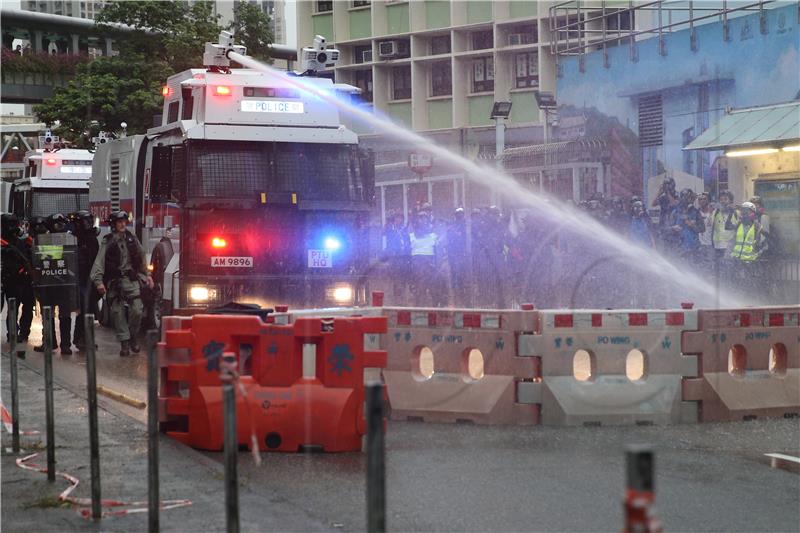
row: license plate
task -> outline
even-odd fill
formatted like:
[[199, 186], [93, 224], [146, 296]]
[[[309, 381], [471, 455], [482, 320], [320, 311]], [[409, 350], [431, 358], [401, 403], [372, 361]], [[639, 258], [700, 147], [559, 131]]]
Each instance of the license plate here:
[[331, 252], [327, 250], [308, 250], [308, 268], [332, 268], [332, 259]]
[[240, 257], [218, 256], [213, 256], [211, 259], [211, 267], [222, 267], [226, 268], [231, 267], [240, 267], [251, 268], [253, 265], [253, 257]]

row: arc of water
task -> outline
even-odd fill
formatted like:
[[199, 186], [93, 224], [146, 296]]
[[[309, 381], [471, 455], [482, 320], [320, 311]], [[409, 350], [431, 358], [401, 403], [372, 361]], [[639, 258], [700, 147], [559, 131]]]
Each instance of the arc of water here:
[[582, 212], [564, 203], [550, 201], [546, 195], [534, 192], [524, 187], [512, 177], [498, 169], [480, 165], [430, 141], [422, 136], [360, 107], [339, 98], [333, 93], [304, 82], [304, 78], [293, 76], [263, 64], [249, 57], [231, 51], [227, 56], [241, 65], [275, 76], [287, 85], [291, 85], [332, 105], [344, 112], [399, 140], [404, 141], [434, 156], [440, 160], [462, 169], [469, 179], [481, 185], [495, 188], [497, 192], [514, 201], [522, 201], [550, 215], [557, 220], [596, 242], [600, 241], [632, 260], [631, 266], [656, 275], [663, 279], [689, 290], [689, 295], [695, 300], [704, 295], [723, 306], [738, 307], [743, 305], [730, 295], [721, 295], [713, 285], [693, 273], [675, 265], [656, 251], [637, 246]]

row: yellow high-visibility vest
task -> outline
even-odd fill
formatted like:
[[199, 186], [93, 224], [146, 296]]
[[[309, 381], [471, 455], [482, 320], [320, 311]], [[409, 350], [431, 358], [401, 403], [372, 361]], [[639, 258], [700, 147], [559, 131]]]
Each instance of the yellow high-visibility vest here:
[[731, 253], [731, 257], [746, 262], [751, 262], [757, 260], [757, 254], [755, 249], [756, 239], [756, 225], [754, 222], [750, 227], [745, 229], [745, 224], [739, 224], [736, 231], [735, 244]]

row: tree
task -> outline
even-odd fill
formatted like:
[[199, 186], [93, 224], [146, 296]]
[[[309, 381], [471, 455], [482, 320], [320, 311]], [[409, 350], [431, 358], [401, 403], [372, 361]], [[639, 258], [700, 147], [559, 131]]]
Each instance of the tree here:
[[[118, 131], [121, 122], [127, 122], [129, 134], [144, 133], [152, 124], [152, 116], [161, 112], [163, 103], [161, 89], [169, 76], [177, 72], [201, 66], [205, 42], [217, 42], [222, 27], [210, 1], [198, 1], [189, 6], [187, 2], [175, 1], [131, 0], [108, 2], [97, 18], [97, 23], [108, 32], [114, 32], [112, 24], [124, 24], [135, 29], [116, 40], [120, 54], [116, 57], [102, 57], [77, 67], [75, 77], [64, 87], [56, 88], [52, 97], [34, 110], [41, 121], [50, 124], [61, 122], [55, 133], [79, 146], [87, 146], [98, 131]], [[248, 52], [263, 59], [272, 37], [269, 27], [269, 18], [252, 5], [242, 3], [238, 7], [236, 29], [238, 40], [248, 47]]]
[[152, 63], [142, 60], [131, 61], [116, 57], [103, 57], [78, 67], [77, 74], [66, 86], [55, 91], [53, 96], [35, 109], [38, 119], [48, 124], [60, 123], [56, 131], [61, 137], [73, 142], [78, 147], [89, 147], [90, 139], [100, 131], [118, 131], [122, 122], [127, 122], [129, 133], [141, 133], [152, 126], [152, 116], [161, 112], [162, 100], [160, 91], [163, 81], [172, 72], [162, 63]]
[[125, 57], [131, 54], [143, 55], [153, 61], [162, 61], [168, 64], [177, 72], [200, 65], [205, 42], [216, 42], [222, 28], [219, 24], [219, 16], [213, 13], [214, 3], [209, 1], [198, 1], [189, 6], [186, 2], [173, 1], [131, 0], [107, 3], [96, 19], [99, 25], [109, 31], [114, 31], [109, 24], [118, 23], [133, 27], [136, 31], [119, 40], [121, 57]]
[[269, 61], [270, 53], [269, 46], [274, 40], [270, 23], [270, 17], [257, 6], [246, 2], [239, 2], [234, 9], [234, 21], [230, 24], [229, 28], [233, 33], [237, 43], [246, 46], [248, 55], [263, 61]]

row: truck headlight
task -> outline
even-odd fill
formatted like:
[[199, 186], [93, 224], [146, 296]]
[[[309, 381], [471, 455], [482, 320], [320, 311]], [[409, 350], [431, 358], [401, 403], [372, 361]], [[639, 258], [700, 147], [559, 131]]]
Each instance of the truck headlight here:
[[188, 296], [191, 303], [205, 303], [216, 300], [217, 292], [215, 288], [199, 285], [194, 285], [189, 288]]
[[353, 289], [350, 285], [337, 285], [327, 291], [329, 299], [338, 304], [352, 304], [354, 294]]

